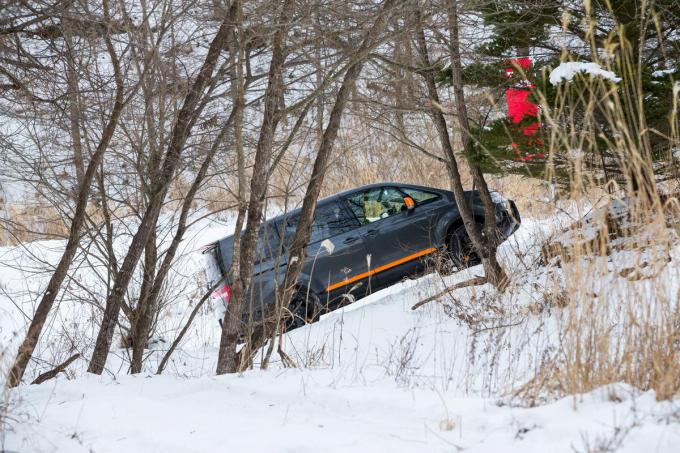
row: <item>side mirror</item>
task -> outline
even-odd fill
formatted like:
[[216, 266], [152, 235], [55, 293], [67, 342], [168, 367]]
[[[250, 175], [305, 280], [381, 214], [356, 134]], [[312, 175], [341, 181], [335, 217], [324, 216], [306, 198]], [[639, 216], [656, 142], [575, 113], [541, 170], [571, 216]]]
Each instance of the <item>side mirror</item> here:
[[409, 196], [405, 196], [407, 197], [404, 197], [404, 204], [407, 210], [409, 211], [413, 210], [416, 206], [416, 203], [414, 199]]

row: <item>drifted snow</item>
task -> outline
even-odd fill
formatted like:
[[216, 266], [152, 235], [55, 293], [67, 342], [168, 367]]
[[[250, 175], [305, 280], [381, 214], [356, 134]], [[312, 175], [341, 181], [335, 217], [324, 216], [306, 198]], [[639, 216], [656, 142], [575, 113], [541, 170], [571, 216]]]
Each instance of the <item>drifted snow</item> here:
[[593, 77], [601, 77], [616, 83], [622, 80], [614, 72], [602, 69], [599, 64], [591, 62], [562, 62], [561, 64], [551, 71], [549, 78], [550, 83], [553, 85], [557, 85], [564, 81], [571, 81], [576, 74], [581, 73], [588, 74]]

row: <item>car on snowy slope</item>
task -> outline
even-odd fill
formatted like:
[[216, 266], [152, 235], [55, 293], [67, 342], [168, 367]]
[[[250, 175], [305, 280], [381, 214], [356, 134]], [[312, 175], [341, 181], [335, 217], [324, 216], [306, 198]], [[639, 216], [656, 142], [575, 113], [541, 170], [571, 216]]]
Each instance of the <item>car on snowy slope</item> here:
[[[393, 183], [381, 183], [361, 187], [328, 197], [318, 202], [303, 270], [298, 280], [296, 293], [289, 307], [293, 316], [286, 322], [289, 329], [316, 319], [320, 314], [330, 311], [380, 289], [396, 283], [406, 277], [422, 273], [428, 269], [440, 268], [444, 260], [452, 269], [479, 263], [472, 249], [452, 192], [428, 187]], [[263, 222], [260, 229], [252, 281], [244, 314], [244, 320], [258, 320], [275, 299], [275, 291], [285, 275], [287, 260], [286, 251], [294, 236], [300, 214], [298, 209]], [[204, 249], [210, 286], [220, 283], [214, 295], [223, 312], [230, 299], [230, 274], [228, 268], [232, 260], [233, 235], [211, 244]], [[496, 209], [496, 223], [501, 236], [505, 241], [520, 225], [520, 216], [515, 203], [494, 192], [492, 196]], [[475, 217], [481, 226], [484, 218], [483, 207], [478, 191], [467, 191]], [[433, 262], [439, 262], [440, 266], [430, 266]]]

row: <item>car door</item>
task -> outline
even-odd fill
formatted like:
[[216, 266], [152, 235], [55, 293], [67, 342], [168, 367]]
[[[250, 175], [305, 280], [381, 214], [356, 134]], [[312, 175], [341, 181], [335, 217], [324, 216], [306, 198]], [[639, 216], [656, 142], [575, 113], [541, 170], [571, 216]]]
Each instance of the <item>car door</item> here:
[[274, 292], [276, 288], [276, 278], [280, 279], [285, 272], [286, 258], [284, 254], [279, 230], [281, 221], [266, 221], [259, 228], [255, 255], [249, 291], [248, 304], [244, 309], [247, 315], [256, 318], [267, 309], [268, 304], [272, 304], [274, 300]]
[[406, 276], [422, 269], [422, 258], [436, 252], [432, 238], [432, 228], [434, 220], [425, 206], [420, 210], [416, 202], [415, 209], [408, 209], [404, 199], [409, 196], [396, 187], [387, 186], [354, 193], [345, 198], [346, 203], [357, 219], [362, 225], [359, 230], [370, 258], [369, 263], [369, 285], [374, 290], [393, 283]]
[[418, 241], [428, 247], [435, 247], [437, 243], [437, 239], [435, 232], [436, 228], [443, 213], [447, 212], [451, 209], [448, 203], [441, 194], [433, 191], [429, 191], [418, 187], [400, 186], [397, 189], [414, 200], [416, 204], [413, 212], [414, 224], [413, 234], [418, 236]]
[[[364, 273], [368, 270], [366, 259], [367, 252], [362, 239], [357, 230], [360, 225], [356, 219], [335, 199], [316, 207], [315, 218], [307, 250], [307, 261], [303, 269], [303, 273], [308, 276], [310, 289], [318, 295], [323, 305], [331, 309], [340, 304], [342, 294], [351, 293], [358, 297], [363, 296], [363, 283], [349, 280], [352, 275]], [[287, 235], [293, 234], [297, 225], [298, 215], [290, 217], [287, 223]]]

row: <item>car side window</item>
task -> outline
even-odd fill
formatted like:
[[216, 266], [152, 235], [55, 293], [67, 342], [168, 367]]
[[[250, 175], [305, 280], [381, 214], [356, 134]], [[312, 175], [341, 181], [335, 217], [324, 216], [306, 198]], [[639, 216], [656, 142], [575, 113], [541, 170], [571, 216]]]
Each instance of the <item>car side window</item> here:
[[312, 232], [310, 242], [316, 242], [351, 230], [357, 227], [356, 221], [347, 214], [338, 203], [334, 202], [317, 208], [315, 215], [315, 221], [312, 228]]
[[431, 192], [418, 189], [412, 188], [401, 187], [400, 189], [409, 196], [415, 200], [418, 205], [422, 205], [436, 200], [440, 198], [439, 194]]
[[384, 187], [365, 191], [350, 195], [346, 199], [352, 211], [361, 224], [369, 224], [400, 213], [406, 209], [403, 194], [396, 189], [391, 187]]
[[[317, 207], [314, 221], [309, 242], [313, 243], [341, 234], [357, 227], [356, 220], [350, 217], [337, 202], [332, 202], [325, 205]], [[295, 234], [299, 220], [299, 213], [288, 219], [286, 223], [286, 242], [290, 244]]]

